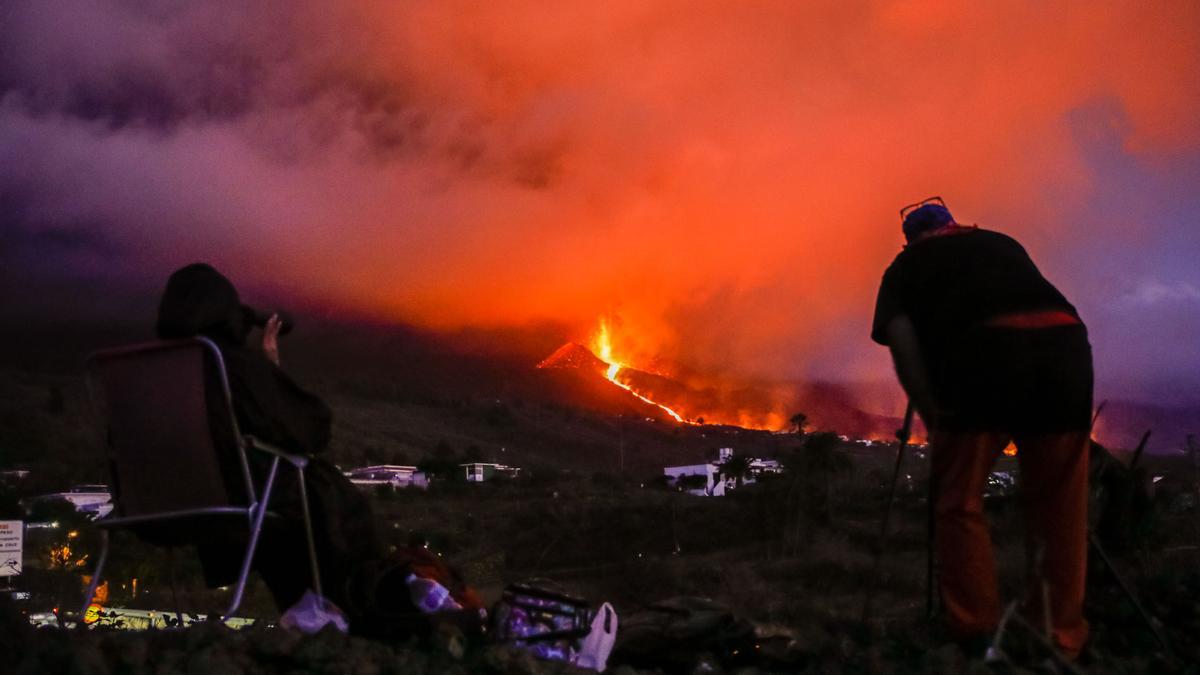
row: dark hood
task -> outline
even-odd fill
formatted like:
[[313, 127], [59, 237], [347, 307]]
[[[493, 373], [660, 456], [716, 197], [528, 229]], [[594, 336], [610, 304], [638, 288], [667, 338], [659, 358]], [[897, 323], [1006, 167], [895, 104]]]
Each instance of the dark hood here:
[[251, 327], [236, 289], [229, 280], [208, 264], [196, 263], [179, 269], [170, 276], [159, 306], [156, 328], [159, 339], [178, 339], [201, 335], [222, 343], [244, 345]]

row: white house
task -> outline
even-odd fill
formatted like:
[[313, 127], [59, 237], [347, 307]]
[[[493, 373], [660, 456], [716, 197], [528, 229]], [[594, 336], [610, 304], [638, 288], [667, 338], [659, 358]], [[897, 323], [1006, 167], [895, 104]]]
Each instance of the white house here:
[[520, 468], [494, 463], [486, 463], [477, 462], [458, 465], [464, 470], [465, 476], [465, 480], [469, 482], [482, 482], [497, 477], [515, 478], [520, 473]]
[[[734, 457], [733, 448], [720, 448], [717, 461], [703, 464], [667, 467], [663, 470], [669, 484], [676, 487], [689, 494], [700, 496], [724, 496], [726, 492], [737, 488], [737, 476], [723, 471], [724, 465]], [[775, 474], [782, 473], [783, 469], [778, 460], [751, 458], [747, 466], [747, 473], [742, 476], [742, 484], [751, 484], [764, 474]]]
[[[675, 486], [688, 494], [699, 496], [724, 496], [726, 481], [722, 480], [718, 466], [714, 463], [704, 463], [706, 464], [665, 467], [663, 471], [670, 485]], [[688, 480], [692, 477], [703, 478], [703, 483], [699, 480]]]
[[[756, 479], [764, 474], [779, 474], [783, 473], [783, 468], [778, 460], [753, 458], [749, 464], [750, 479]], [[752, 481], [743, 481], [747, 483]]]
[[350, 470], [343, 472], [353, 484], [361, 486], [371, 486], [386, 485], [393, 488], [410, 487], [427, 488], [429, 484], [428, 477], [424, 472], [418, 471], [417, 467], [405, 465], [375, 465]]
[[64, 492], [47, 494], [34, 498], [40, 500], [62, 499], [71, 503], [78, 512], [86, 514], [93, 520], [101, 518], [109, 514], [114, 508], [109, 490], [107, 485], [92, 484], [88, 485], [77, 485]]

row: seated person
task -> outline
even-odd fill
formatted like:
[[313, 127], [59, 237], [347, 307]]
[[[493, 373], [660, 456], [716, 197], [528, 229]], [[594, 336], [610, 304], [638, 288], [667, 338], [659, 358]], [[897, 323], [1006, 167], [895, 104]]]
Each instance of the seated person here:
[[[279, 367], [277, 338], [281, 325], [278, 315], [266, 316], [242, 304], [233, 283], [208, 264], [191, 264], [171, 274], [159, 307], [156, 331], [162, 340], [204, 336], [220, 347], [227, 371], [235, 416], [241, 433], [253, 436], [288, 452], [310, 456], [322, 453], [330, 442], [332, 416], [328, 405], [303, 389]], [[354, 616], [346, 597], [349, 578], [368, 561], [382, 560], [382, 552], [368, 500], [332, 463], [316, 455], [304, 469], [324, 595]], [[255, 554], [254, 567], [266, 583], [281, 612], [296, 603], [312, 584], [296, 470], [281, 462], [270, 502], [271, 510], [284, 516], [286, 523], [265, 529]], [[227, 585], [237, 578], [242, 551], [228, 543], [205, 540], [198, 548], [209, 586]], [[273, 456], [251, 450], [248, 457], [256, 485], [262, 486]], [[255, 324], [263, 326], [262, 349], [250, 346], [246, 340]]]

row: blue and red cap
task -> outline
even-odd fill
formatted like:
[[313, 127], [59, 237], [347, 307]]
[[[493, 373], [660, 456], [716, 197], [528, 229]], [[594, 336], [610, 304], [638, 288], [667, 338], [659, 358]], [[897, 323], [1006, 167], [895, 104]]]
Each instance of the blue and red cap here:
[[926, 203], [908, 213], [903, 220], [902, 229], [907, 241], [911, 243], [922, 234], [955, 223], [952, 213], [941, 203]]

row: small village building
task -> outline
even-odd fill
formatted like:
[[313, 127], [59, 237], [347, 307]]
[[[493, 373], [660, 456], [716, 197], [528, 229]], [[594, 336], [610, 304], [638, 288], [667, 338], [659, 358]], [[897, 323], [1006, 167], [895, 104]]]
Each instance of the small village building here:
[[753, 458], [749, 464], [750, 478], [755, 479], [759, 478], [765, 474], [779, 474], [783, 473], [783, 468], [778, 460], [770, 459], [763, 459]]
[[0, 485], [10, 486], [15, 485], [29, 477], [31, 471], [24, 469], [12, 469], [0, 471]]
[[343, 472], [353, 484], [361, 486], [388, 486], [394, 489], [399, 488], [415, 487], [425, 489], [430, 484], [427, 475], [415, 466], [403, 465], [374, 465], [350, 470]]
[[83, 513], [94, 520], [101, 518], [109, 514], [114, 508], [108, 486], [100, 484], [76, 485], [65, 492], [52, 493], [33, 498], [37, 501], [60, 499], [70, 502], [78, 512]]
[[521, 468], [495, 463], [489, 463], [475, 462], [459, 465], [464, 471], [463, 476], [467, 482], [483, 482], [497, 478], [516, 478]]
[[[665, 467], [663, 471], [669, 485], [689, 494], [699, 496], [723, 496], [738, 486], [738, 475], [728, 470], [725, 465], [733, 459], [735, 455], [732, 448], [720, 448], [716, 461], [702, 464]], [[741, 477], [741, 484], [750, 484], [755, 482], [765, 474], [782, 474], [783, 468], [777, 460], [770, 459], [750, 458], [747, 464], [745, 473]]]
[[711, 462], [697, 465], [686, 465], [664, 468], [664, 474], [667, 478], [668, 484], [688, 494], [699, 496], [724, 496], [726, 482], [720, 479], [720, 474], [716, 464]]

